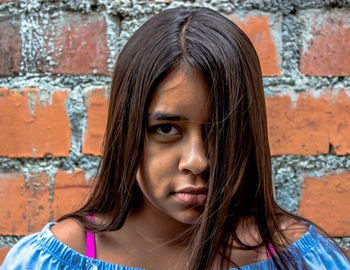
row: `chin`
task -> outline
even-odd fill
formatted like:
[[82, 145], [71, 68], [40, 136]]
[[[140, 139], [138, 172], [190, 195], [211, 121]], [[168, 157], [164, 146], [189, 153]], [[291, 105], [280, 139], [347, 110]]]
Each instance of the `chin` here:
[[198, 217], [197, 219], [191, 218], [186, 218], [188, 219], [177, 220], [180, 222], [187, 225], [192, 225], [197, 224], [200, 220]]
[[189, 225], [193, 225], [200, 222], [202, 211], [203, 213], [203, 209], [187, 209], [186, 212], [188, 213], [182, 213], [176, 217], [172, 217], [179, 222]]

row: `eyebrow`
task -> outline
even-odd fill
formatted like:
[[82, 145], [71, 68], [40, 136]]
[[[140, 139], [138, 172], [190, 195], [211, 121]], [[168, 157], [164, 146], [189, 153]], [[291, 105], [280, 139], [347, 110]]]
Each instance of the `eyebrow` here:
[[154, 113], [148, 114], [148, 119], [152, 121], [162, 120], [173, 121], [181, 121], [188, 120], [187, 118], [179, 115], [177, 115], [166, 113], [160, 112], [156, 112]]

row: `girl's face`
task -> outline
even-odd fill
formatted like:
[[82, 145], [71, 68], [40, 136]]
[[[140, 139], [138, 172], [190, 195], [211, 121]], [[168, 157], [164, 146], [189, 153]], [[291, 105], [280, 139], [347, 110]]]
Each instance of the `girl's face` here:
[[197, 73], [192, 71], [188, 68], [183, 67], [174, 71], [163, 80], [156, 89], [148, 110], [147, 138], [145, 145], [143, 159], [137, 172], [136, 179], [144, 195], [143, 205], [140, 211], [156, 211], [161, 215], [170, 217], [182, 223], [189, 224], [195, 223], [203, 210], [207, 196], [207, 178], [209, 166], [207, 156], [205, 137], [205, 125], [208, 119], [208, 86], [204, 79]]

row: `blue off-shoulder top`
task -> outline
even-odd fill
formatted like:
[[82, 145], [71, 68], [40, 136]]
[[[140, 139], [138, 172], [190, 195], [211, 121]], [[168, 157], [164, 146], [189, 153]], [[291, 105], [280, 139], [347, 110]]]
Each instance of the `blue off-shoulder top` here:
[[[72, 249], [55, 238], [49, 228], [56, 223], [49, 223], [39, 232], [22, 238], [8, 253], [0, 269], [3, 270], [10, 270], [29, 269], [34, 270], [38, 269], [57, 270], [71, 269], [76, 270], [95, 270], [99, 269], [104, 270], [140, 270], [142, 269], [132, 267], [117, 265], [95, 259], [90, 258], [79, 253]], [[333, 244], [331, 240], [319, 234], [314, 227], [310, 224], [308, 232], [300, 238], [287, 249], [296, 259], [294, 262], [298, 265], [298, 269], [315, 269], [319, 270], [323, 269], [332, 270], [340, 269], [344, 270], [350, 268], [349, 262], [342, 252]], [[240, 267], [243, 270], [261, 270], [259, 269], [275, 270], [276, 268], [271, 258], [252, 264]], [[233, 268], [229, 270], [234, 270], [237, 268]]]

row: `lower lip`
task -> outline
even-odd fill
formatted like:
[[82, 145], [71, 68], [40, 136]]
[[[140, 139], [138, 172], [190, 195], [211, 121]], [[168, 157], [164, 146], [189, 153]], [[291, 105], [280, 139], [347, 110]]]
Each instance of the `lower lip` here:
[[177, 199], [187, 204], [191, 205], [204, 206], [207, 198], [207, 194], [205, 193], [199, 193], [201, 194], [188, 193], [178, 192], [174, 194], [174, 195]]

